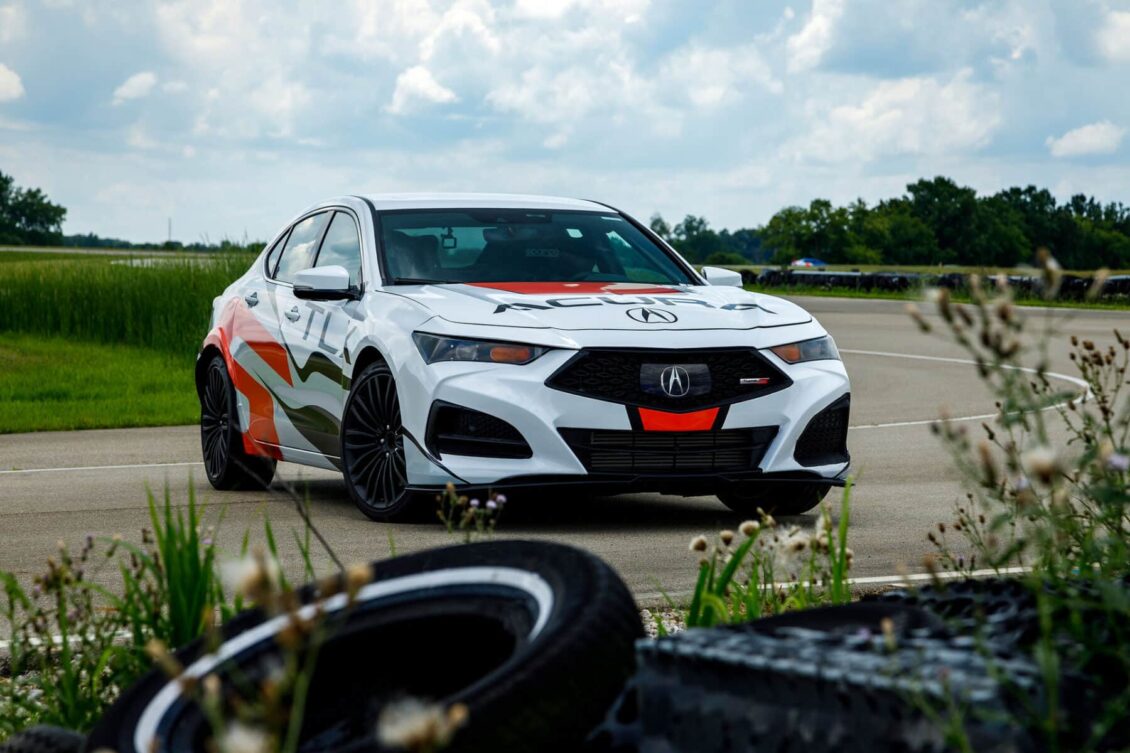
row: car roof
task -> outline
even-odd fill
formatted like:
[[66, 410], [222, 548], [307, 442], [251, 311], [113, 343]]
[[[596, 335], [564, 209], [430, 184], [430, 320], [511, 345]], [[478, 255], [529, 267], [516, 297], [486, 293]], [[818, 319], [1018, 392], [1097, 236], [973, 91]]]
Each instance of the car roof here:
[[590, 211], [610, 211], [608, 206], [592, 201], [550, 196], [492, 193], [387, 193], [360, 195], [378, 210], [465, 208], [570, 210]]

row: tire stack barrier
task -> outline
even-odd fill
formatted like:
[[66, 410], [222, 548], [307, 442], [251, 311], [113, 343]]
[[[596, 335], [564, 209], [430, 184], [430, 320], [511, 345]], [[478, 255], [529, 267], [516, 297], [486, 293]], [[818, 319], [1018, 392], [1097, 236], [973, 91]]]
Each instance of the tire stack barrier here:
[[[640, 741], [637, 749], [643, 753], [707, 751], [942, 751], [948, 748], [944, 733], [924, 707], [944, 714], [948, 695], [978, 710], [978, 721], [969, 727], [974, 750], [1035, 749], [1025, 732], [1006, 723], [1020, 698], [1005, 690], [992, 673], [1001, 671], [1026, 698], [1039, 698], [1043, 688], [1037, 666], [1017, 656], [986, 657], [974, 650], [974, 639], [951, 636], [934, 627], [907, 627], [885, 636], [878, 622], [869, 628], [856, 623], [846, 630], [806, 628], [798, 624], [773, 627], [750, 625], [693, 631], [637, 645]], [[899, 607], [911, 614], [913, 607]]]
[[[956, 291], [966, 291], [968, 287], [968, 274], [954, 272], [931, 274], [904, 272], [855, 272], [764, 268], [760, 270], [746, 268], [741, 270], [744, 285], [756, 287], [779, 288], [813, 288], [890, 292], [904, 292], [931, 287], [940, 287]], [[1066, 301], [1083, 300], [1091, 287], [1092, 279], [1075, 275], [1065, 274], [1055, 299]], [[1043, 289], [1043, 278], [1037, 275], [1011, 275], [1007, 278], [1010, 287], [1023, 297], [1038, 297]], [[1098, 299], [1114, 300], [1130, 298], [1130, 275], [1115, 275], [1107, 279]], [[996, 286], [996, 278], [988, 277], [985, 283], [990, 286]]]
[[[945, 588], [895, 591], [848, 605], [797, 612], [740, 625], [690, 630], [673, 636], [637, 642], [637, 672], [627, 691], [589, 742], [591, 753], [665, 753], [754, 750], [858, 751], [938, 751], [951, 749], [944, 728], [953, 705], [963, 709], [961, 722], [974, 751], [1038, 751], [1047, 747], [1026, 721], [1038, 718], [1048, 706], [1047, 684], [1032, 654], [1040, 635], [1037, 598], [1019, 580], [958, 581]], [[1120, 668], [1103, 666], [1060, 630], [1053, 638], [1061, 662], [1056, 703], [1068, 729], [1086, 732], [1104, 711], [1103, 701], [1124, 691], [1128, 682]], [[1125, 722], [1108, 737], [1119, 750], [1130, 742]], [[1073, 749], [1086, 740], [1060, 739], [1063, 749]], [[1052, 624], [1063, 625], [1073, 615], [1055, 614]], [[1082, 615], [1082, 620], [1103, 624], [1097, 615]]]

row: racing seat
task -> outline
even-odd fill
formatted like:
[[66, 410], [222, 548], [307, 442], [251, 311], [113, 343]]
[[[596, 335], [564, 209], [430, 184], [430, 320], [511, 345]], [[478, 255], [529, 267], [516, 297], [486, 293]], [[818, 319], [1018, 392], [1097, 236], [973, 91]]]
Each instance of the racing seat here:
[[387, 258], [394, 277], [422, 279], [431, 279], [441, 277], [438, 252], [438, 238], [433, 235], [412, 236], [400, 231], [393, 231], [389, 240], [389, 246], [387, 250]]

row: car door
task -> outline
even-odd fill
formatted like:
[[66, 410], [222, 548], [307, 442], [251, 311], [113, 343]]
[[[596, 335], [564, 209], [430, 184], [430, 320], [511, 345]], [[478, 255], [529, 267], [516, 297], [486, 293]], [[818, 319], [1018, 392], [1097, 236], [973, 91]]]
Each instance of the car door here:
[[273, 386], [288, 378], [290, 368], [283, 346], [269, 280], [279, 256], [286, 244], [291, 229], [287, 228], [268, 252], [261, 266], [243, 277], [233, 299], [228, 302], [220, 322], [229, 339], [228, 347], [233, 360], [231, 377], [237, 391], [237, 404], [245, 431], [255, 442], [272, 447], [279, 444], [272, 393]]
[[[343, 372], [346, 336], [353, 318], [358, 315], [358, 301], [316, 300], [298, 299], [290, 285], [279, 284], [276, 293], [282, 339], [292, 362], [294, 378], [290, 385], [281, 386], [280, 399], [297, 434], [289, 438], [293, 449], [320, 454], [335, 459], [340, 456], [340, 421], [347, 393]], [[332, 212], [317, 249], [304, 268], [338, 265], [350, 272], [350, 285], [360, 289], [362, 282], [361, 244], [358, 222], [351, 212], [339, 209]], [[279, 283], [288, 282], [280, 276]]]

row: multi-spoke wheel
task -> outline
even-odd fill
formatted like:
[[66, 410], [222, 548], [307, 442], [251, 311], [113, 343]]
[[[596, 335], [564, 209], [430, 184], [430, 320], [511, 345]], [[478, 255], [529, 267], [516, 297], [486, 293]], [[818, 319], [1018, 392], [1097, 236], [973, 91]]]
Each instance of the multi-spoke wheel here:
[[407, 489], [407, 476], [404, 451], [404, 437], [396, 385], [389, 367], [383, 363], [376, 363], [369, 366], [355, 379], [345, 409], [342, 424], [343, 473], [350, 496], [361, 511], [373, 520], [388, 520], [402, 516], [410, 509], [413, 496]]
[[270, 458], [249, 455], [243, 450], [236, 408], [234, 390], [222, 357], [216, 354], [207, 364], [199, 392], [201, 407], [201, 442], [204, 465], [209, 481], [215, 489], [262, 488], [268, 486], [275, 473], [276, 461]]

